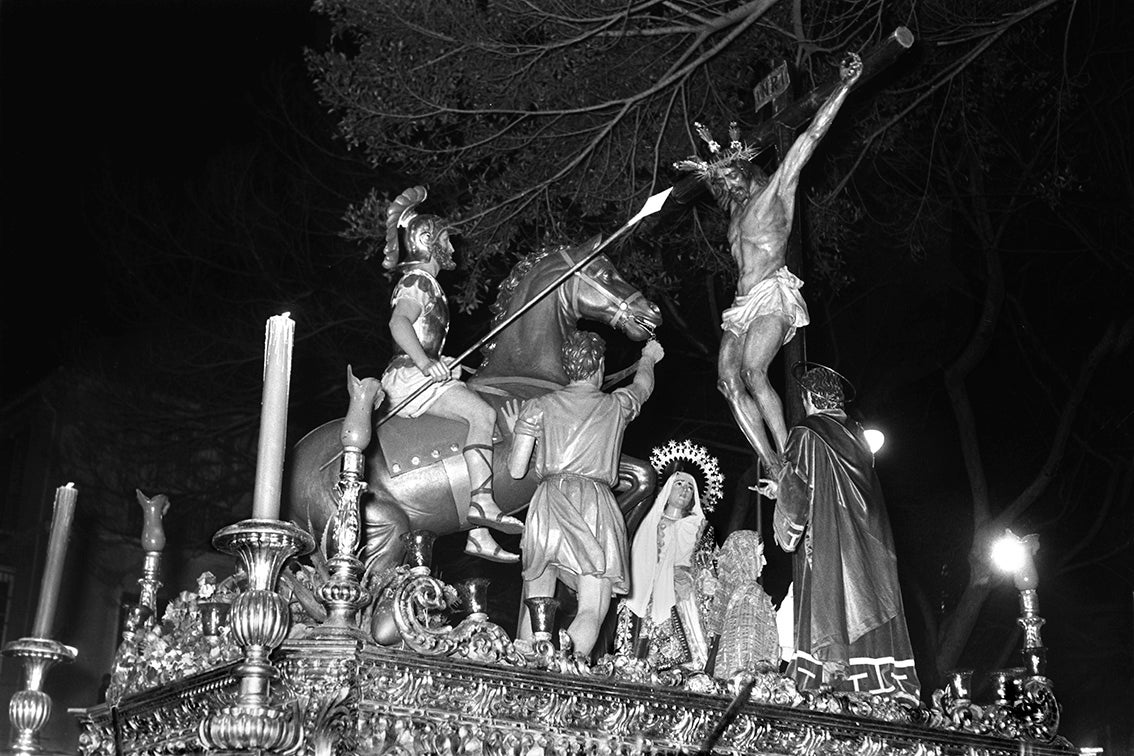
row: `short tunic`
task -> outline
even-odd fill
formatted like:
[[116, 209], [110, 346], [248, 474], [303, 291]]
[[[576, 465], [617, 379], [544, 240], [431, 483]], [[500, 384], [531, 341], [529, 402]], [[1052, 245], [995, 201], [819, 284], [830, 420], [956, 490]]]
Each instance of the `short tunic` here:
[[790, 324], [782, 343], [787, 344], [795, 335], [797, 328], [805, 326], [810, 322], [806, 304], [799, 291], [804, 283], [784, 266], [757, 284], [747, 294], [736, 297], [732, 307], [726, 309], [722, 316], [722, 329], [743, 338], [753, 320], [757, 317], [774, 314], [780, 315]]
[[560, 569], [560, 577], [571, 587], [581, 575], [611, 580], [613, 593], [626, 593], [629, 587], [629, 563], [625, 521], [611, 490], [617, 479], [622, 440], [626, 427], [638, 414], [649, 393], [634, 385], [606, 393], [590, 385], [575, 384], [525, 402], [513, 432], [536, 438], [534, 470], [541, 481], [530, 505], [521, 542], [524, 581], [538, 579], [550, 565]]
[[[448, 303], [437, 279], [425, 270], [411, 270], [400, 279], [391, 296], [391, 309], [395, 308], [400, 300], [408, 300], [420, 305], [421, 314], [411, 325], [425, 352], [432, 360], [440, 359], [447, 335], [449, 324]], [[405, 417], [417, 417], [426, 412], [442, 394], [455, 386], [458, 381], [452, 380], [432, 384], [432, 379], [422, 373], [405, 352], [395, 345], [394, 356], [381, 377], [391, 407], [397, 407], [424, 384], [431, 384], [396, 414]]]

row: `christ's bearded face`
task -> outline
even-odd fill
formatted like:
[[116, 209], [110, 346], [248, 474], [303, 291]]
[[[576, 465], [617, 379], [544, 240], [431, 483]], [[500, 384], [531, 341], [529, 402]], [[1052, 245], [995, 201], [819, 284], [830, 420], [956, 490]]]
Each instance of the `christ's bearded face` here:
[[734, 164], [723, 169], [720, 174], [722, 182], [730, 199], [735, 202], [742, 203], [748, 199], [749, 195], [749, 187], [747, 177], [742, 169], [738, 166]]

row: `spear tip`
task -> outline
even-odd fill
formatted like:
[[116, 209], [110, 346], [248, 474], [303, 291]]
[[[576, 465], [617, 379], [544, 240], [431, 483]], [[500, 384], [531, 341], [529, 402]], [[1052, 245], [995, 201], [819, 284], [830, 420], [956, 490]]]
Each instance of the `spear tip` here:
[[648, 215], [658, 212], [664, 204], [674, 187], [669, 187], [663, 191], [653, 195], [648, 199], [640, 211], [631, 219], [631, 223], [635, 222]]

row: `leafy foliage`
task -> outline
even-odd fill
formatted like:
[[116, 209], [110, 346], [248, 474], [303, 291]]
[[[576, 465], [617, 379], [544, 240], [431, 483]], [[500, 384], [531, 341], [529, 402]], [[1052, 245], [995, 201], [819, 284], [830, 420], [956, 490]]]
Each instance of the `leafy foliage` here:
[[[815, 40], [801, 47], [784, 28], [792, 26], [791, 7], [774, 1], [615, 4], [606, 0], [533, 4], [520, 1], [469, 3], [371, 2], [324, 0], [315, 7], [332, 20], [334, 41], [328, 50], [309, 53], [309, 63], [322, 99], [337, 117], [341, 136], [377, 167], [392, 165], [431, 189], [436, 206], [460, 222], [465, 236], [468, 280], [459, 298], [466, 309], [480, 304], [494, 260], [536, 246], [605, 231], [632, 214], [645, 198], [678, 179], [671, 163], [704, 148], [691, 130], [695, 119], [722, 129], [729, 120], [754, 123], [752, 90], [770, 61], [786, 57], [800, 64], [806, 88], [832, 79], [838, 54], [867, 46], [893, 30], [883, 24], [893, 13], [889, 3], [871, 2], [852, 12], [836, 11], [834, 3], [820, 4], [811, 20]], [[712, 210], [702, 225], [685, 223], [637, 235], [636, 275], [649, 287], [673, 292], [679, 267], [657, 256], [658, 247], [694, 249], [698, 267], [714, 267], [723, 236], [720, 215]], [[351, 238], [374, 238], [377, 205], [372, 195], [348, 213]]]

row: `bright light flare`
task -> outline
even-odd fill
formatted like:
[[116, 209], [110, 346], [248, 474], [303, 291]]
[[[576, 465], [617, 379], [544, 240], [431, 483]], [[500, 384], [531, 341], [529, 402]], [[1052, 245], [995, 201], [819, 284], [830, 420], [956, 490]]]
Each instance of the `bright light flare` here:
[[866, 428], [863, 432], [868, 445], [872, 453], [876, 453], [885, 445], [885, 436], [883, 432], [879, 430], [871, 428]]
[[991, 556], [993, 565], [1000, 571], [1012, 574], [1019, 572], [1025, 565], [1028, 553], [1023, 541], [1009, 532], [997, 539], [992, 545]]
[[1022, 591], [1036, 588], [1039, 580], [1033, 557], [1039, 547], [1038, 535], [1032, 534], [1022, 537], [1018, 536], [1007, 528], [1004, 534], [992, 544], [990, 556], [992, 563], [997, 569], [1013, 575], [1016, 588]]

